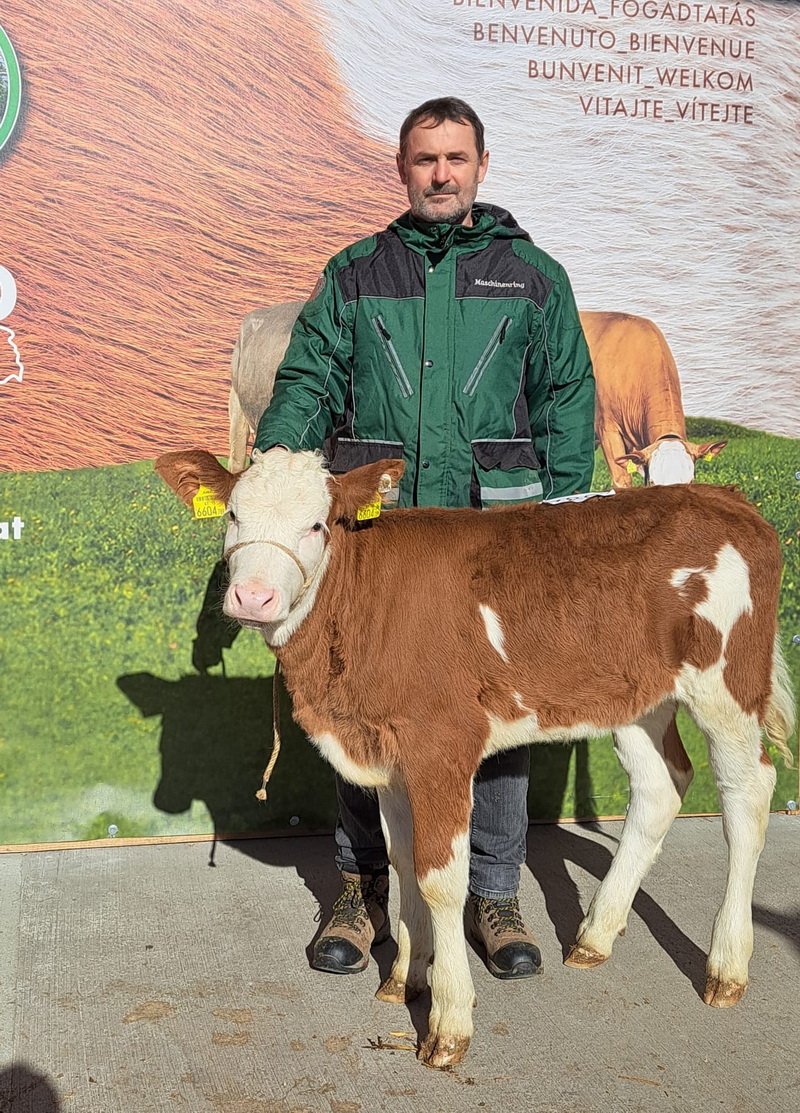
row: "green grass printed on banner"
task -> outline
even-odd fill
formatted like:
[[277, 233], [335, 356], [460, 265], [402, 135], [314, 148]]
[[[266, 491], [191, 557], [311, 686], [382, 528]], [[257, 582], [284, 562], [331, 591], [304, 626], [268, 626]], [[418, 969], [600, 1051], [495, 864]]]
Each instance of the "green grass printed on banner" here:
[[[216, 613], [207, 609], [200, 624], [208, 671], [200, 674], [191, 663], [206, 588], [221, 548], [221, 521], [195, 521], [145, 462], [116, 468], [0, 476], [0, 521], [19, 514], [25, 522], [22, 540], [0, 542], [0, 586], [4, 603], [0, 656], [0, 843], [42, 842], [105, 837], [113, 824], [120, 836], [285, 829], [296, 818], [298, 831], [332, 825], [334, 801], [330, 771], [293, 726], [284, 698], [285, 745], [264, 806], [253, 799], [271, 744], [272, 655], [253, 631], [236, 632]], [[785, 561], [781, 614], [784, 646], [797, 690], [800, 686], [800, 649], [790, 643], [799, 621], [795, 590], [798, 582], [798, 442], [757, 433], [721, 422], [697, 420], [689, 422], [694, 440], [728, 437], [730, 444], [713, 463], [699, 465], [699, 481], [739, 484], [780, 532]], [[538, 746], [532, 750], [531, 818], [624, 813], [627, 783], [607, 738], [572, 747]], [[715, 811], [718, 804], [703, 739], [695, 725], [682, 715], [679, 728], [697, 772], [684, 810]], [[797, 772], [780, 766], [775, 808], [797, 797]], [[608, 473], [598, 451], [594, 488], [608, 487]]]

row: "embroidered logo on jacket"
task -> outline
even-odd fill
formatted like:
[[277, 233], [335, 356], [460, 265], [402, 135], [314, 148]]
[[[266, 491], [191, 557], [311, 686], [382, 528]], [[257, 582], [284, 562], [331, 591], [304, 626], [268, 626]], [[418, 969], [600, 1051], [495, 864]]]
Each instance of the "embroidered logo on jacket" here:
[[474, 278], [474, 285], [487, 286], [497, 288], [510, 289], [514, 288], [519, 289], [525, 289], [525, 283], [513, 281], [509, 282], [502, 282], [492, 279]]

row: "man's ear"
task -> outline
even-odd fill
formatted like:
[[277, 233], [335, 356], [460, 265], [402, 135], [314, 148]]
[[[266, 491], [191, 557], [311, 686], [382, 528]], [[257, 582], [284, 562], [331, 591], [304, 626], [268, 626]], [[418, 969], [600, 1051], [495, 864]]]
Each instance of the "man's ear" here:
[[334, 520], [342, 520], [355, 521], [359, 510], [364, 508], [375, 502], [383, 491], [397, 486], [405, 468], [405, 461], [388, 459], [357, 468], [345, 474], [330, 477], [330, 489], [333, 500], [332, 513]]
[[209, 487], [219, 499], [227, 505], [233, 488], [238, 478], [238, 473], [232, 474], [222, 466], [211, 453], [201, 450], [189, 450], [164, 454], [155, 461], [155, 470], [174, 492], [190, 507], [201, 486]]

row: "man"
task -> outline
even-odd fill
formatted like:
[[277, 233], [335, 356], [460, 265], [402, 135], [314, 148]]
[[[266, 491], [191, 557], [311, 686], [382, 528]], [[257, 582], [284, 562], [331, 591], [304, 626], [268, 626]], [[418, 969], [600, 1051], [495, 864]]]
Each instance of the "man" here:
[[[344, 472], [373, 460], [403, 457], [407, 463], [399, 494], [399, 506], [481, 507], [567, 495], [589, 489], [594, 455], [594, 386], [590, 360], [568, 279], [561, 266], [537, 248], [504, 209], [474, 203], [489, 164], [481, 121], [468, 105], [454, 97], [428, 101], [410, 113], [401, 128], [397, 166], [411, 209], [383, 231], [355, 244], [331, 258], [298, 320], [277, 377], [273, 401], [259, 423], [255, 445], [260, 450], [325, 448], [333, 472]], [[539, 972], [540, 952], [519, 911], [517, 892], [526, 843], [528, 752], [527, 746], [485, 760], [475, 781], [468, 925], [471, 936], [484, 947], [489, 970], [498, 978], [522, 978]], [[371, 946], [388, 938], [388, 861], [375, 798], [337, 778], [340, 817], [336, 833], [343, 890], [314, 948], [313, 967], [349, 974], [366, 968]]]

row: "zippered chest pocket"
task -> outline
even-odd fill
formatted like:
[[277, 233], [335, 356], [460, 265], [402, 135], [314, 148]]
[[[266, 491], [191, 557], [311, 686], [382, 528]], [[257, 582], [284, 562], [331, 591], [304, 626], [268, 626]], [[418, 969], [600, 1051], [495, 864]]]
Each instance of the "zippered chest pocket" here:
[[513, 324], [513, 319], [508, 316], [504, 316], [496, 327], [475, 366], [469, 376], [462, 390], [463, 394], [470, 396], [474, 395], [482, 378], [495, 355], [503, 343], [510, 328]]
[[384, 353], [403, 397], [408, 398], [414, 394], [413, 388], [403, 367], [391, 336], [386, 327], [382, 317], [379, 315], [372, 318], [372, 323]]

